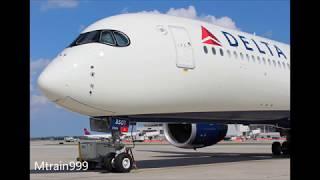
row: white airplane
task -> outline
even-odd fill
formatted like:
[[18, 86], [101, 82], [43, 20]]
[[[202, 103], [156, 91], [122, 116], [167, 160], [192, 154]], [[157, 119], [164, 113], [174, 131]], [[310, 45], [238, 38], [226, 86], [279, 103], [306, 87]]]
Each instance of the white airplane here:
[[78, 140], [73, 137], [64, 137], [64, 141], [67, 142], [74, 142]]
[[[227, 124], [274, 124], [285, 134], [289, 137], [290, 120], [290, 45], [246, 33], [221, 27], [201, 21], [167, 15], [138, 13], [118, 15], [102, 19], [90, 25], [66, 48], [51, 62], [41, 74], [38, 80], [39, 86], [48, 99], [69, 110], [92, 117], [100, 117], [125, 118], [131, 121], [156, 122], [163, 122], [165, 136], [170, 143], [181, 148], [199, 148], [215, 144], [225, 137], [227, 130]], [[274, 154], [288, 154], [288, 141], [282, 144], [276, 142], [271, 146]]]
[[85, 127], [84, 130], [84, 136], [90, 139], [108, 139], [112, 137], [112, 135], [110, 134], [91, 134]]

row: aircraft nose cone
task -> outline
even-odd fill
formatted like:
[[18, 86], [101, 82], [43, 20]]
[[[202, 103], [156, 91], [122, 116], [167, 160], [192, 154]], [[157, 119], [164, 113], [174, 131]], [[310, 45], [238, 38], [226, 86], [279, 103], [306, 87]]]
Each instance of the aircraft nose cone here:
[[65, 97], [63, 93], [64, 93], [65, 84], [63, 83], [63, 79], [59, 76], [61, 76], [61, 72], [60, 74], [57, 72], [53, 71], [53, 69], [49, 67], [47, 67], [40, 75], [37, 82], [39, 87], [42, 92], [49, 100], [54, 101]]

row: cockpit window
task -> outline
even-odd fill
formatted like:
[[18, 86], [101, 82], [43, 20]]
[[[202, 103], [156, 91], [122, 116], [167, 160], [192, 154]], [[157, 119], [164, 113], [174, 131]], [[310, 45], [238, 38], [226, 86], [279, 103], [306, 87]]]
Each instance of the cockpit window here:
[[97, 31], [91, 31], [93, 32], [88, 32], [83, 34], [78, 37], [80, 38], [76, 41], [76, 45], [78, 45], [94, 42], [98, 42], [99, 38], [99, 33], [101, 32]]
[[100, 42], [105, 44], [109, 44], [114, 45], [116, 44], [111, 31], [104, 31], [102, 32], [101, 33], [100, 38]]
[[95, 31], [87, 32], [79, 35], [79, 36], [75, 41], [71, 43], [69, 47], [71, 47], [81, 45], [83, 44], [96, 42], [97, 43], [102, 43], [108, 45], [120, 47], [124, 47], [129, 45], [130, 43], [130, 41], [128, 37], [123, 33], [119, 31], [113, 30], [97, 30]]
[[116, 31], [112, 32], [114, 33], [114, 36], [117, 42], [118, 46], [125, 46], [129, 45], [129, 41], [127, 37], [122, 33]]

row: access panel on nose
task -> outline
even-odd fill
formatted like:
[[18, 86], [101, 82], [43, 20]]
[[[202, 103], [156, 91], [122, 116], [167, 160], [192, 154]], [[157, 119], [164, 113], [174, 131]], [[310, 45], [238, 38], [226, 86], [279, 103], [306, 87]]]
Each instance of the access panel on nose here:
[[192, 45], [187, 31], [185, 28], [177, 26], [169, 26], [170, 31], [175, 45], [176, 51], [176, 63], [177, 67], [182, 68], [192, 69], [195, 68], [195, 64], [194, 62]]

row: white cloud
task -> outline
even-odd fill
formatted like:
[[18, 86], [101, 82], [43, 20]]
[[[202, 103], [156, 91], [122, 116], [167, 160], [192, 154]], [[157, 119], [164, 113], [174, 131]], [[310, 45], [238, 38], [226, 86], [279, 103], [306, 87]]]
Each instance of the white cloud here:
[[30, 97], [30, 103], [31, 107], [33, 107], [46, 104], [48, 102], [47, 98], [43, 97], [45, 96], [32, 94]]
[[33, 114], [40, 111], [38, 110], [44, 109], [42, 108], [49, 107], [46, 105], [49, 105], [50, 101], [45, 97], [41, 95], [34, 94], [30, 94], [30, 109], [31, 115], [35, 115]]
[[43, 106], [47, 104], [48, 102], [47, 98], [41, 95], [39, 95], [40, 93], [36, 87], [37, 85], [36, 86], [37, 79], [40, 73], [50, 62], [50, 60], [49, 59], [45, 59], [41, 58], [36, 60], [31, 60], [30, 65], [30, 109], [32, 113], [35, 112]]
[[56, 104], [55, 103], [55, 107], [58, 109], [64, 109], [62, 107]]
[[79, 33], [83, 31], [86, 27], [85, 25], [81, 24], [79, 27], [79, 31], [78, 29]]
[[[199, 20], [207, 22], [220, 26], [232, 29], [239, 30], [241, 29], [237, 27], [235, 22], [229, 17], [226, 16], [218, 18], [214, 16], [210, 15], [200, 15], [202, 16], [197, 15], [197, 12], [194, 6], [190, 6], [186, 8], [171, 8], [165, 13], [164, 14], [175, 16], [183, 17], [193, 19]], [[154, 10], [150, 11], [142, 11], [139, 13], [144, 13], [161, 14], [158, 10]]]
[[31, 79], [30, 81], [30, 93], [34, 92], [34, 88], [31, 82]]
[[126, 7], [122, 9], [121, 12], [122, 14], [127, 13], [128, 13], [128, 8]]
[[272, 30], [270, 30], [261, 35], [264, 37], [268, 38], [272, 38], [273, 33]]
[[239, 29], [231, 18], [226, 16], [219, 18], [216, 17], [211, 15], [203, 15], [199, 16], [198, 17], [197, 12], [194, 6], [190, 6], [187, 8], [180, 8], [174, 9], [176, 8], [170, 8], [166, 13], [166, 14], [176, 16], [199, 20], [207, 22], [220, 26], [232, 29]]
[[[150, 11], [141, 11], [137, 13], [144, 13], [157, 14], [162, 14], [157, 10], [154, 10]], [[128, 13], [127, 11], [126, 13]]]
[[79, 1], [77, 0], [48, 0], [41, 6], [41, 10], [44, 10], [56, 8], [74, 8], [78, 6], [79, 5]]
[[35, 60], [31, 60], [30, 66], [30, 70], [31, 76], [37, 74], [35, 73], [39, 73], [39, 71], [41, 71], [49, 64], [51, 60], [47, 59], [40, 58], [40, 59]]
[[37, 60], [31, 60], [30, 65], [30, 92], [33, 93], [34, 93], [36, 89], [35, 86], [36, 80], [41, 71], [50, 63], [50, 60], [48, 59], [43, 59], [41, 58]]
[[190, 6], [187, 8], [180, 8], [174, 9], [176, 8], [170, 8], [166, 13], [166, 14], [176, 16], [189, 18], [193, 19], [197, 19], [197, 14], [196, 10], [194, 6]]
[[216, 25], [232, 29], [240, 30], [240, 28], [238, 28], [233, 20], [229, 17], [225, 16], [220, 18], [216, 18], [215, 16], [208, 15], [200, 18], [202, 19], [200, 20], [203, 20]]

